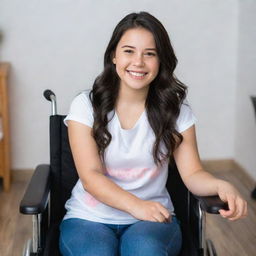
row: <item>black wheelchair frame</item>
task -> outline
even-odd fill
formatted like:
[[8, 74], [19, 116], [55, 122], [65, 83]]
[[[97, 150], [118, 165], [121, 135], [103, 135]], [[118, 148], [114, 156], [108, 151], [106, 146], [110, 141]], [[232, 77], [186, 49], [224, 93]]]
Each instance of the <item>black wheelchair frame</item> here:
[[[64, 205], [66, 201], [71, 195], [71, 191], [78, 179], [78, 175], [73, 160], [68, 139], [67, 128], [63, 123], [64, 115], [57, 115], [56, 98], [53, 92], [47, 90], [44, 94], [46, 98], [52, 102], [52, 114], [50, 117], [50, 164], [42, 164], [37, 166], [25, 193], [20, 205], [20, 213], [25, 214], [32, 215], [32, 222], [33, 226], [32, 233], [32, 238], [24, 245], [23, 255], [30, 256], [34, 255], [55, 256], [61, 255], [58, 248], [59, 230], [59, 225], [65, 213]], [[179, 174], [174, 160], [170, 158], [169, 167], [169, 173], [166, 186], [170, 194], [175, 209], [175, 213], [181, 224], [183, 240], [182, 249], [179, 256], [216, 256], [217, 254], [213, 244], [210, 240], [205, 238], [205, 213], [218, 214], [220, 209], [228, 209], [227, 204], [221, 201], [218, 196], [214, 196], [198, 197], [189, 192], [185, 186]]]

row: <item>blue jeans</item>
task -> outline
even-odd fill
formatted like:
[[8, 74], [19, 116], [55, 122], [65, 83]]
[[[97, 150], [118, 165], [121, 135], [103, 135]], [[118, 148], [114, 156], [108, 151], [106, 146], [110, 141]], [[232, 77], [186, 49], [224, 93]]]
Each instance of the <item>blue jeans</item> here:
[[77, 218], [63, 220], [60, 226], [60, 250], [63, 256], [174, 256], [178, 255], [181, 247], [182, 239], [181, 231], [179, 222], [174, 215], [170, 223], [165, 223], [145, 221], [139, 221], [133, 224], [124, 225], [106, 224], [79, 219]]

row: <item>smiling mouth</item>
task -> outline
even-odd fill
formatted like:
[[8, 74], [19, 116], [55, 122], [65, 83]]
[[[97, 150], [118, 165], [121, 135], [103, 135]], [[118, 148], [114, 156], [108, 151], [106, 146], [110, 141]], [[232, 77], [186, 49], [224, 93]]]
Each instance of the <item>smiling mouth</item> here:
[[133, 76], [136, 77], [140, 78], [144, 77], [149, 73], [145, 72], [138, 72], [127, 70], [128, 73]]

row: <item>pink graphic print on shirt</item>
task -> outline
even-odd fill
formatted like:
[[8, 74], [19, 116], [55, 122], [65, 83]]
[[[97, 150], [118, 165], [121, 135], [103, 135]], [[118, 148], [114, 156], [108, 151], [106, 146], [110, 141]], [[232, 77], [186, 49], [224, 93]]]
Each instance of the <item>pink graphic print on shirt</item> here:
[[85, 195], [85, 202], [88, 206], [95, 207], [100, 203], [99, 201], [90, 194], [87, 192]]
[[154, 177], [158, 176], [159, 172], [159, 168], [155, 167], [157, 168], [152, 169], [148, 168], [132, 168], [114, 169], [107, 169], [105, 170], [105, 174], [108, 176], [114, 177], [120, 180], [127, 181], [132, 181], [141, 178], [147, 174], [149, 171], [150, 173], [150, 178], [154, 178]]
[[[120, 179], [120, 180], [129, 181], [135, 180], [143, 177], [146, 173], [150, 171], [149, 179], [153, 179], [158, 176], [160, 172], [160, 168], [157, 167], [153, 169], [145, 168], [134, 168], [114, 169], [105, 169], [105, 173], [107, 176], [111, 176]], [[86, 193], [85, 198], [85, 202], [88, 206], [92, 207], [96, 207], [100, 202], [90, 194], [88, 193]]]

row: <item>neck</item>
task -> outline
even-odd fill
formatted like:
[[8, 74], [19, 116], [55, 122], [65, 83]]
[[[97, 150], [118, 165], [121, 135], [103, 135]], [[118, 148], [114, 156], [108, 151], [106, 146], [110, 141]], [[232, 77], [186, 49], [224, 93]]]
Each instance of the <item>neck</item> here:
[[145, 102], [147, 97], [149, 87], [144, 88], [140, 90], [133, 89], [121, 86], [120, 86], [118, 94], [118, 96], [116, 104], [117, 106], [121, 105], [123, 106], [127, 106], [131, 107], [132, 106], [141, 106], [141, 105], [145, 106]]

